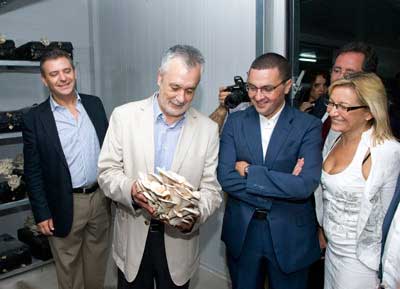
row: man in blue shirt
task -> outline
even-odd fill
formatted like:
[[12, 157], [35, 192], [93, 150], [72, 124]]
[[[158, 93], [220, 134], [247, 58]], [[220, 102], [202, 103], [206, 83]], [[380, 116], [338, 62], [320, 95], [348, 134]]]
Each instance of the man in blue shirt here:
[[[189, 288], [189, 281], [199, 265], [199, 227], [221, 204], [220, 187], [216, 178], [216, 170], [219, 141], [217, 124], [190, 107], [202, 72], [204, 60], [202, 55], [196, 48], [185, 45], [177, 45], [167, 50], [162, 60], [157, 79], [159, 90], [150, 97], [140, 101], [132, 102], [116, 108], [112, 114], [109, 127], [99, 159], [99, 183], [106, 195], [116, 202], [116, 212], [113, 249], [113, 256], [118, 268], [118, 289], [153, 289], [155, 281], [158, 289]], [[156, 167], [161, 167], [167, 170], [171, 170], [185, 177], [200, 194], [199, 207], [200, 214], [194, 222], [176, 227], [165, 224], [152, 218], [154, 210], [148, 205], [146, 197], [137, 189], [136, 184], [139, 174], [156, 172]]]
[[98, 289], [103, 287], [108, 251], [110, 216], [109, 203], [97, 183], [97, 164], [99, 152], [107, 129], [108, 123], [101, 100], [97, 97], [76, 92], [76, 72], [69, 54], [60, 50], [53, 50], [43, 56], [40, 65], [42, 80], [50, 92], [50, 97], [44, 102], [34, 108], [24, 116], [23, 138], [24, 146], [24, 173], [33, 214], [40, 232], [48, 236], [56, 266], [59, 288], [80, 289]]

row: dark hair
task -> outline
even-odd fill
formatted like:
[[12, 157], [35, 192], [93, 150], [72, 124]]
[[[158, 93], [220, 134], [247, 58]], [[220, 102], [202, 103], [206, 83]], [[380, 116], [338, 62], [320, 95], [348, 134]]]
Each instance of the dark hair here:
[[302, 89], [299, 93], [298, 98], [295, 103], [295, 106], [298, 107], [304, 102], [309, 101], [312, 88], [312, 86], [316, 80], [318, 76], [322, 76], [326, 81], [325, 85], [329, 88], [329, 82], [330, 80], [328, 72], [324, 71], [310, 71], [310, 73], [306, 73], [304, 78], [305, 82], [310, 84], [310, 87], [305, 88], [307, 89]]
[[46, 61], [51, 60], [52, 60], [64, 57], [65, 58], [69, 61], [73, 69], [75, 69], [71, 56], [69, 53], [63, 50], [59, 49], [53, 49], [44, 53], [40, 60], [40, 71], [43, 76], [44, 74], [43, 66]]
[[335, 60], [339, 55], [350, 52], [362, 53], [364, 56], [364, 61], [362, 67], [363, 71], [366, 72], [372, 72], [376, 73], [378, 64], [378, 57], [373, 47], [363, 42], [359, 41], [355, 42], [351, 42], [346, 44], [340, 48], [336, 55]]
[[328, 81], [329, 83], [329, 77], [327, 72], [323, 71], [313, 71], [309, 73], [311, 74], [310, 75], [309, 80], [310, 84], [313, 84], [318, 76], [322, 76], [326, 81], [326, 85], [329, 86]]
[[284, 57], [278, 54], [274, 53], [266, 53], [256, 58], [252, 63], [250, 69], [262, 70], [267, 69], [277, 68], [281, 77], [282, 77], [282, 80], [287, 80], [291, 78], [291, 68], [289, 63], [287, 59]]

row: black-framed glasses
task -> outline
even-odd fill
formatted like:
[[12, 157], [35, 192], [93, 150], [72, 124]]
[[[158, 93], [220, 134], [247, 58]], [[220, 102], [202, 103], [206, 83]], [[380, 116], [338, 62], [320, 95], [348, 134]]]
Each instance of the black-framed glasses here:
[[365, 105], [359, 106], [347, 106], [339, 103], [335, 103], [331, 101], [327, 101], [325, 104], [327, 107], [327, 109], [332, 109], [333, 107], [337, 110], [341, 112], [347, 112], [363, 108], [367, 108], [369, 107]]
[[264, 86], [259, 88], [251, 84], [246, 83], [246, 89], [248, 92], [249, 96], [253, 96], [257, 94], [258, 90], [260, 90], [261, 94], [264, 96], [268, 95], [281, 85], [285, 83], [288, 79], [284, 80], [283, 80], [276, 85], [275, 86], [269, 85]]

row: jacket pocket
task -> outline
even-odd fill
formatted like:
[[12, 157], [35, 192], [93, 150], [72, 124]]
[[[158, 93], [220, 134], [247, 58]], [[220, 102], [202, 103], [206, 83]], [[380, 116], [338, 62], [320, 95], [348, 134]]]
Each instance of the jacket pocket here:
[[114, 237], [113, 246], [114, 252], [121, 260], [125, 260], [127, 244], [128, 224], [128, 222], [126, 212], [125, 212], [117, 207], [116, 212], [114, 226]]

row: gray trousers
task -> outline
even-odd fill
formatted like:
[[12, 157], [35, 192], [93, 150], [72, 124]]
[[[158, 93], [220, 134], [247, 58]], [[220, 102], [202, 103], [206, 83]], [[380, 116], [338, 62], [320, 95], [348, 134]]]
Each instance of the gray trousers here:
[[103, 289], [110, 244], [110, 225], [111, 221], [110, 202], [106, 198], [101, 190], [97, 189], [96, 191], [90, 194], [73, 194], [73, 221], [70, 233], [65, 238], [53, 237], [49, 237], [50, 244], [55, 262], [59, 289]]

